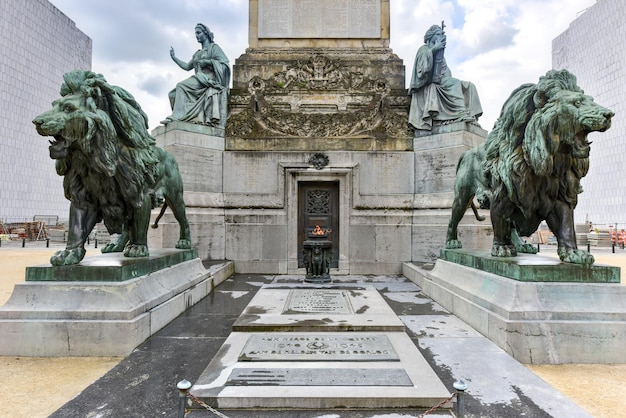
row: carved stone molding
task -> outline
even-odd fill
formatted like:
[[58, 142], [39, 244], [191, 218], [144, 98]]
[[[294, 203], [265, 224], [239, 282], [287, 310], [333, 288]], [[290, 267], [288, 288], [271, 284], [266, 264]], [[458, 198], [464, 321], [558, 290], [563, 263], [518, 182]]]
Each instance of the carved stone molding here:
[[351, 137], [363, 135], [372, 136], [402, 137], [410, 136], [407, 123], [407, 115], [394, 111], [390, 106], [385, 97], [377, 96], [373, 97], [371, 102], [363, 109], [351, 112], [323, 113], [300, 113], [282, 110], [268, 103], [262, 94], [258, 92], [250, 96], [247, 108], [236, 114], [231, 115], [228, 121], [226, 135], [238, 137], [273, 137], [278, 136], [301, 137]]

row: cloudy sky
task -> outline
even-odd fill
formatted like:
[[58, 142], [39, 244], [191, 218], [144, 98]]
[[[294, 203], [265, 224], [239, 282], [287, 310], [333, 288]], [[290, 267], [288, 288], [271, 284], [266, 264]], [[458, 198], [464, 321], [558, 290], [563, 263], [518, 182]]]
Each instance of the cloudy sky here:
[[[454, 77], [475, 82], [485, 113], [479, 122], [490, 131], [503, 103], [513, 89], [524, 83], [537, 81], [539, 76], [551, 69], [551, 43], [576, 17], [595, 4], [596, 0], [391, 0], [391, 48], [405, 62], [407, 77], [411, 70], [415, 53], [423, 41], [424, 32], [432, 25], [445, 21], [447, 37], [446, 59]], [[177, 56], [187, 62], [199, 45], [194, 38], [195, 23], [206, 23], [215, 34], [215, 42], [221, 46], [232, 64], [247, 49], [248, 23], [248, 0], [49, 0], [93, 40], [93, 57], [92, 70], [103, 74], [109, 82], [125, 88], [133, 94], [149, 116], [151, 129], [171, 113], [166, 93], [179, 81], [189, 76], [172, 61], [169, 55], [170, 46], [174, 47]]]

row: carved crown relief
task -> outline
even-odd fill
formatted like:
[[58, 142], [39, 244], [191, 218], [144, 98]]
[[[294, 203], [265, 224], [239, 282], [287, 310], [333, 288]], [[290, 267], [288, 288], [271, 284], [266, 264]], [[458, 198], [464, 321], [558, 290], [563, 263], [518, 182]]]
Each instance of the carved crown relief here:
[[294, 90], [298, 89], [319, 90], [344, 89], [345, 90], [359, 90], [363, 91], [372, 90], [372, 86], [379, 88], [384, 88], [386, 83], [382, 80], [366, 80], [362, 72], [353, 72], [348, 70], [348, 68], [337, 59], [332, 59], [322, 55], [314, 55], [308, 59], [305, 63], [299, 61], [294, 65], [284, 71], [276, 73], [270, 80], [269, 86], [271, 90]]

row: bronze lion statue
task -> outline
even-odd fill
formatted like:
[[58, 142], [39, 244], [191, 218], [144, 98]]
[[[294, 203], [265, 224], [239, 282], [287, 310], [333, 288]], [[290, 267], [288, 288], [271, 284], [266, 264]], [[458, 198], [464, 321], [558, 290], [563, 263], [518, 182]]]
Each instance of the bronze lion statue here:
[[87, 71], [74, 71], [65, 74], [60, 93], [62, 97], [52, 103], [53, 107], [33, 120], [39, 135], [52, 137], [49, 148], [50, 157], [55, 160], [57, 174], [64, 177], [64, 193], [70, 202], [69, 229], [66, 248], [54, 254], [50, 259], [52, 265], [69, 265], [79, 263], [85, 255], [84, 244], [96, 223], [103, 221], [109, 233], [120, 234], [118, 240], [103, 247], [102, 252], [123, 252], [126, 257], [148, 257], [147, 233], [150, 222], [151, 209], [163, 204], [163, 210], [169, 205], [180, 226], [180, 236], [175, 248], [191, 249], [190, 232], [184, 204], [182, 180], [175, 160], [170, 154], [155, 145], [155, 139], [148, 134], [147, 117], [131, 94], [119, 87], [109, 85], [102, 75]]
[[499, 117], [483, 145], [465, 152], [458, 162], [453, 206], [446, 239], [446, 248], [462, 248], [457, 236], [457, 227], [467, 208], [475, 206], [473, 200], [476, 196], [482, 208], [489, 208], [494, 232], [491, 254], [498, 257], [516, 256], [518, 252], [535, 253], [536, 249], [532, 245], [523, 243], [519, 236], [529, 236], [537, 230], [544, 219], [558, 241], [558, 255], [562, 261], [586, 265], [594, 263], [593, 255], [577, 248], [573, 215], [581, 189], [580, 180], [588, 173], [590, 144], [586, 137], [593, 131], [605, 131], [610, 128], [613, 112], [595, 103], [577, 84], [575, 76], [565, 70], [551, 70], [535, 84], [525, 84], [514, 90], [504, 104]]

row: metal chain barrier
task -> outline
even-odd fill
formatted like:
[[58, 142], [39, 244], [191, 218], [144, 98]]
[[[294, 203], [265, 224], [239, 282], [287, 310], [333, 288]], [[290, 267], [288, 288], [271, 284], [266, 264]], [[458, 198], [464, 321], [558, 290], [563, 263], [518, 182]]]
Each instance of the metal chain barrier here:
[[[228, 418], [228, 417], [210, 406], [187, 391], [191, 388], [191, 383], [186, 380], [182, 380], [177, 386], [179, 390], [180, 407], [179, 410], [179, 418], [184, 418], [185, 412], [185, 402], [188, 397], [190, 399], [194, 402], [203, 407], [215, 415], [221, 418]], [[442, 401], [417, 417], [422, 418], [436, 411], [456, 397], [457, 397], [457, 417], [463, 418], [464, 414], [463, 399], [463, 392], [467, 389], [467, 385], [462, 381], [456, 381], [453, 386], [458, 390], [448, 398]]]
[[191, 399], [198, 404], [208, 410], [215, 415], [221, 418], [228, 418], [228, 417], [210, 406], [190, 393], [188, 391], [187, 396]]
[[[190, 393], [186, 393], [188, 397], [198, 404], [221, 418], [228, 418], [227, 416], [216, 410], [207, 404]], [[422, 418], [434, 412], [435, 412], [447, 403], [453, 400], [457, 396], [456, 392], [448, 398], [442, 401], [438, 404], [434, 406], [422, 414], [417, 417]]]
[[436, 411], [442, 407], [444, 405], [452, 400], [458, 395], [455, 393], [448, 398], [442, 401], [438, 404], [434, 406], [422, 414], [418, 416], [418, 418], [422, 418]]

